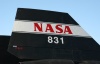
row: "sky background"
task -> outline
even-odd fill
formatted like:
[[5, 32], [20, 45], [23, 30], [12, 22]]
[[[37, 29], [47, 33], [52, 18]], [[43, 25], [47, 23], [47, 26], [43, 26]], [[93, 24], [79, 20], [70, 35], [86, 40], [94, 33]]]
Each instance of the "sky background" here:
[[74, 19], [75, 21], [76, 19], [76, 22], [80, 24], [83, 29], [90, 35], [100, 44], [100, 0], [0, 0], [0, 35], [11, 35], [12, 30], [14, 22], [17, 9], [18, 8], [27, 8], [38, 9], [49, 10], [53, 11], [66, 12], [70, 14]]

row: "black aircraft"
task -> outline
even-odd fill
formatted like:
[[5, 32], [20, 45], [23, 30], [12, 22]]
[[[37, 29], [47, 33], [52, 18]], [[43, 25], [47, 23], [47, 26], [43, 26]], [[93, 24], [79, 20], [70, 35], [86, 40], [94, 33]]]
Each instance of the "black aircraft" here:
[[46, 59], [36, 60], [35, 58], [34, 62], [32, 59], [20, 59], [13, 55], [8, 52], [7, 50], [10, 38], [10, 36], [2, 35], [0, 35], [0, 52], [1, 50], [0, 55], [0, 64], [20, 64], [18, 63], [23, 64], [80, 64], [78, 63], [82, 64], [80, 63], [85, 64], [100, 64], [100, 61], [82, 61], [84, 62], [79, 61], [75, 61], [63, 59]]
[[0, 35], [0, 64], [16, 64], [14, 63], [18, 62], [18, 58], [17, 57], [13, 55], [8, 52], [7, 51], [8, 46], [10, 38], [10, 36], [8, 36]]
[[[13, 55], [21, 59], [26, 59], [39, 60], [39, 62], [45, 61], [46, 60], [47, 62], [51, 60], [51, 64], [55, 59], [57, 62], [61, 61], [66, 62], [68, 60], [74, 61], [72, 62], [76, 64], [77, 64], [89, 61], [100, 61], [100, 47], [98, 43], [88, 34], [84, 31], [81, 27], [68, 13], [60, 12], [51, 11], [43, 10], [32, 9], [18, 8], [14, 24], [14, 26], [10, 40], [9, 46], [8, 47], [8, 51]], [[23, 64], [24, 63], [26, 64], [27, 62], [19, 62]], [[33, 64], [35, 64], [34, 62], [33, 60]], [[30, 61], [29, 64], [31, 64]], [[64, 61], [65, 59], [66, 61]]]
[[8, 52], [7, 50], [10, 38], [10, 36], [4, 35], [0, 35], [0, 64], [18, 64], [19, 62], [28, 61], [31, 59], [20, 59], [17, 57]]

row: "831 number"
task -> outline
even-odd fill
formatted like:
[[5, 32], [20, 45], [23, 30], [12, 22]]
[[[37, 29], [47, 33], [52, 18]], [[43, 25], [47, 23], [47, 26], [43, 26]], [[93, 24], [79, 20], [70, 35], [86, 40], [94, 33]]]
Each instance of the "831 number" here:
[[53, 43], [57, 44], [61, 42], [63, 45], [64, 43], [63, 37], [60, 38], [56, 37], [48, 36], [48, 43]]

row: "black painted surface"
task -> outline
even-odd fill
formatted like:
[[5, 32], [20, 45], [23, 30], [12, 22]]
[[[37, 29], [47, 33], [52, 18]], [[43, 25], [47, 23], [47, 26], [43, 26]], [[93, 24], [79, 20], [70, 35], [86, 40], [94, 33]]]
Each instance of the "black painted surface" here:
[[[67, 50], [100, 50], [100, 46], [98, 45], [96, 41], [91, 38], [78, 37], [66, 36], [52, 35], [39, 34], [35, 34], [23, 33], [19, 33], [13, 32], [12, 35], [10, 42], [10, 45], [9, 46], [17, 45], [18, 46], [27, 46], [25, 47], [29, 46], [30, 48], [30, 46], [35, 47], [39, 47], [43, 48], [41, 47], [46, 48], [58, 48], [62, 49], [65, 48]], [[61, 42], [57, 44], [53, 43], [49, 44], [51, 43], [48, 43], [48, 36], [56, 37], [61, 38], [62, 36], [64, 40], [64, 44], [61, 43]]]
[[17, 59], [19, 58], [13, 55], [7, 51], [10, 38], [10, 36], [0, 35], [0, 64], [18, 64], [20, 62], [25, 61], [29, 61], [31, 59]]
[[62, 23], [71, 24], [78, 25], [78, 23], [76, 23], [74, 19], [67, 13], [58, 12], [52, 11], [40, 10], [32, 9], [18, 8], [16, 16], [16, 18], [14, 19], [19, 20], [27, 20], [38, 21], [49, 22]]
[[[14, 55], [22, 59], [65, 59], [77, 61], [92, 60], [100, 60], [100, 47], [94, 39], [92, 38], [77, 37], [67, 36], [51, 35], [37, 34], [21, 33], [13, 32], [11, 38], [9, 46], [8, 51]], [[38, 10], [32, 9], [28, 9], [18, 8], [17, 14], [15, 19], [18, 20], [29, 20], [36, 21], [51, 22], [58, 23], [73, 24], [78, 25], [78, 23], [73, 19], [72, 18], [68, 13], [55, 12], [51, 11]], [[64, 44], [58, 43], [60, 44], [51, 44], [47, 42], [47, 37], [50, 36], [54, 37], [56, 36], [60, 38], [61, 37], [65, 38], [64, 39], [65, 44], [64, 42]], [[18, 47], [13, 47], [13, 46], [17, 46]]]
[[68, 60], [56, 59], [51, 59], [53, 60], [47, 59], [49, 60], [42, 60], [34, 61], [30, 61], [26, 62], [28, 61], [24, 62], [20, 62], [20, 64], [100, 64], [100, 61], [78, 61], [80, 62], [76, 61]]
[[[68, 37], [64, 36], [52, 35], [34, 34], [22, 33], [17, 33], [13, 32], [12, 35], [11, 39], [13, 40], [10, 41], [9, 48], [8, 50], [13, 54], [18, 57], [22, 59], [24, 58], [25, 59], [62, 59], [77, 60], [98, 60], [100, 59], [99, 55], [100, 57], [100, 46], [91, 38], [76, 37], [66, 36]], [[61, 43], [57, 44], [53, 43], [51, 44], [46, 41], [48, 41], [47, 38], [48, 36], [52, 36], [52, 37], [56, 36], [60, 38], [61, 37], [62, 37], [64, 38], [64, 42], [66, 43], [62, 44]], [[19, 48], [14, 48], [13, 45], [15, 45]]]
[[8, 46], [10, 38], [10, 36], [0, 36], [0, 64], [17, 64], [18, 62], [18, 58], [8, 52], [7, 51]]
[[69, 60], [56, 59], [51, 59], [53, 60], [47, 59], [49, 60], [44, 60], [32, 61], [24, 62], [20, 62], [20, 64], [74, 64], [73, 61]]

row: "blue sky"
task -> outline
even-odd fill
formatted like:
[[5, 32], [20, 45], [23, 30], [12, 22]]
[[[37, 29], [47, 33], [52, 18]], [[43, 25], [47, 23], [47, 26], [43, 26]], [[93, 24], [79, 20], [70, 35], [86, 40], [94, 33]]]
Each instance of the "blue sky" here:
[[17, 8], [29, 8], [38, 9], [49, 10], [62, 12], [66, 12], [70, 14], [81, 26], [86, 32], [90, 35], [100, 44], [100, 0], [0, 0], [0, 35], [11, 35], [12, 30], [15, 18]]

